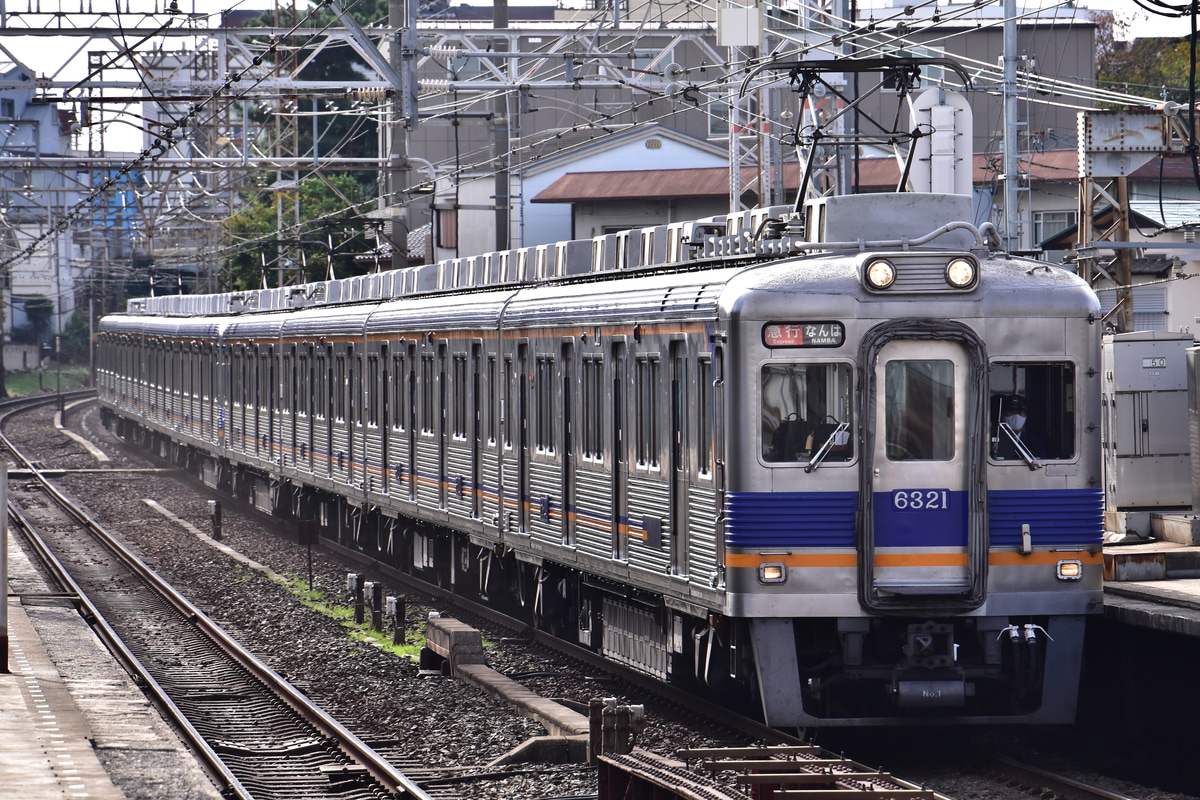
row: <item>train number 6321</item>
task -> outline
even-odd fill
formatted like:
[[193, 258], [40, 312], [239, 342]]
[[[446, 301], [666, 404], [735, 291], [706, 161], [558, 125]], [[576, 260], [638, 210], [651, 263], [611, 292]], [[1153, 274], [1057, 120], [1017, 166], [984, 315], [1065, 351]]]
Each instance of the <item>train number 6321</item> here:
[[914, 490], [895, 490], [892, 494], [892, 500], [893, 508], [897, 510], [947, 510], [949, 506], [950, 492], [945, 489], [918, 489]]

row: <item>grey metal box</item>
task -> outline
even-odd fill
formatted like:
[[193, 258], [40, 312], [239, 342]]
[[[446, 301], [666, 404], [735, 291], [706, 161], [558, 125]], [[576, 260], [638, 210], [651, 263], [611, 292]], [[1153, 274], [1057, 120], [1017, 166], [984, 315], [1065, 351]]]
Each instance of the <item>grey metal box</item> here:
[[1191, 507], [1193, 500], [1191, 452], [1189, 441], [1188, 369], [1187, 352], [1194, 344], [1191, 334], [1145, 331], [1105, 337], [1103, 348], [1104, 392], [1104, 442], [1106, 506], [1109, 510]]
[[1200, 372], [1197, 371], [1200, 366], [1197, 362], [1200, 357], [1200, 348], [1194, 347], [1186, 350], [1188, 397], [1188, 437], [1191, 457], [1190, 464], [1192, 510], [1200, 509]]

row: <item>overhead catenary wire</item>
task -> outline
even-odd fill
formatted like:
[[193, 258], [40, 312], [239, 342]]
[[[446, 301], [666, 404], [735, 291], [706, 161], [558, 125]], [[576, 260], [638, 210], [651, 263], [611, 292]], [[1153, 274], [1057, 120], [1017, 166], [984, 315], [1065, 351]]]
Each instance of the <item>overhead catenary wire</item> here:
[[[6, 259], [0, 260], [0, 270], [17, 261], [30, 256], [43, 244], [65, 231], [75, 219], [83, 215], [93, 201], [137, 168], [147, 163], [154, 163], [161, 159], [175, 143], [172, 137], [176, 131], [185, 126], [196, 117], [204, 106], [221, 98], [227, 89], [241, 80], [250, 67], [227, 78], [222, 86], [212, 92], [207, 100], [194, 103], [188, 113], [166, 126], [156, 142], [144, 150], [133, 160], [120, 167], [70, 210], [65, 213], [43, 233], [35, 237], [25, 248]], [[318, 4], [289, 30], [288, 35], [300, 29], [325, 3]], [[251, 67], [258, 67], [262, 62], [261, 55], [252, 59]], [[265, 80], [265, 75], [255, 80], [255, 85]]]
[[[487, 162], [492, 160], [492, 156], [489, 155], [481, 160], [478, 164], [461, 168], [457, 171], [469, 170], [475, 167], [480, 167], [485, 166]], [[507, 154], [509, 156], [515, 155], [520, 150], [533, 148], [548, 140], [543, 139], [533, 143], [527, 148], [519, 148]], [[556, 133], [554, 137], [560, 137], [567, 132], [574, 133], [580, 130], [580, 126], [575, 126], [565, 131]], [[598, 127], [603, 128], [604, 118], [602, 118], [597, 122], [590, 123], [587, 127], [594, 129]], [[621, 126], [622, 132], [632, 127], [648, 123], [655, 120], [651, 119], [636, 123], [631, 126]], [[709, 82], [707, 89], [721, 84], [723, 79], [718, 79]], [[1050, 105], [1056, 104], [1050, 100], [1039, 100], [1036, 102], [1043, 102]], [[592, 139], [600, 138], [602, 134], [594, 131]], [[636, 111], [639, 106], [644, 104], [636, 104], [629, 110]], [[733, 67], [735, 65], [729, 64], [715, 66]], [[994, 24], [1000, 24], [999, 20]], [[1063, 84], [1069, 87], [1070, 84]], [[1062, 103], [1057, 104], [1062, 105]]]
[[[504, 156], [515, 159], [514, 164], [519, 167], [533, 162], [536, 158], [533, 152], [535, 148], [568, 134], [576, 134], [586, 129], [593, 140], [612, 133], [604, 129], [616, 126], [622, 132], [659, 121], [668, 114], [662, 114], [639, 120], [634, 118], [637, 112], [664, 97], [660, 95], [650, 97], [643, 101], [631, 104], [627, 110], [629, 123], [614, 123], [613, 119], [616, 115], [597, 115], [596, 119], [583, 126], [577, 125], [563, 128], [546, 137], [512, 149]], [[1108, 102], [1118, 102], [1123, 99], [1132, 98], [1142, 100], [1135, 95], [1115, 93], [1098, 94], [1066, 81], [1052, 84], [1063, 97], [1074, 96], [1081, 102], [1085, 102], [1090, 98], [1104, 97]], [[494, 163], [495, 155], [478, 152], [472, 162], [471, 154], [459, 154], [460, 161], [451, 174], [460, 175], [467, 171], [486, 170], [489, 162]], [[474, 104], [482, 101], [482, 97], [473, 97], [460, 94], [449, 102], [438, 105], [437, 110], [442, 116], [450, 116], [460, 109], [468, 109]], [[884, 48], [914, 44], [911, 39], [889, 34], [889, 38], [871, 41], [863, 35], [862, 44], [868, 48], [865, 52], [879, 51]], [[724, 90], [732, 85], [732, 80], [726, 77], [708, 79], [695, 86], [706, 92]], [[249, 96], [249, 90], [243, 90], [235, 94], [223, 95], [218, 90], [210, 100], [232, 102]], [[728, 62], [709, 66], [713, 68], [721, 67], [734, 72], [748, 67], [752, 62]], [[995, 68], [981, 62], [975, 62], [979, 69], [978, 75], [995, 78]], [[706, 113], [711, 113], [712, 100], [705, 94], [704, 100], [696, 103], [696, 108], [703, 108]], [[644, 13], [638, 27], [638, 33], [642, 30], [651, 13], [651, 4], [646, 4]], [[1048, 105], [1067, 105], [1062, 100], [1031, 98], [1032, 102], [1038, 102]], [[625, 81], [625, 85], [632, 91], [648, 91], [633, 81]], [[1028, 85], [1046, 86], [1048, 81], [1044, 78], [1028, 79]], [[588, 19], [588, 24], [595, 24], [605, 16], [599, 10]], [[499, 96], [511, 90], [504, 87], [488, 94], [489, 97]], [[633, 51], [636, 47], [637, 36], [630, 39], [629, 49]], [[414, 187], [388, 195], [386, 199], [395, 200], [396, 196]], [[834, 37], [830, 36], [821, 47], [829, 49]], [[896, 19], [903, 15], [905, 11], [899, 10], [889, 18]], [[772, 30], [773, 34], [780, 35], [780, 30]], [[1001, 24], [999, 19], [990, 24]], [[681, 10], [678, 15], [682, 16], [685, 12]], [[192, 113], [198, 110], [193, 106]], [[265, 53], [272, 52], [269, 47]], [[1086, 106], [1072, 105], [1077, 108]], [[933, 44], [928, 42], [921, 46]], [[349, 207], [342, 211], [350, 211]]]

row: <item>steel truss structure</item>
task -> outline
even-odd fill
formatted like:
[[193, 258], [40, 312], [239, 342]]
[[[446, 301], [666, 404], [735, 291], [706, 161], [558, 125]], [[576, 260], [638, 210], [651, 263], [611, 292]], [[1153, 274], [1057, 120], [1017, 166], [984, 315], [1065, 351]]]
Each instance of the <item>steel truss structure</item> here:
[[[177, 11], [174, 2], [152, 13], [36, 10], [0, 13], [0, 53], [16, 67], [0, 79], [0, 90], [34, 90], [33, 103], [57, 106], [74, 146], [64, 152], [43, 151], [38, 142], [0, 148], [0, 207], [8, 211], [9, 230], [0, 260], [10, 264], [33, 257], [55, 234], [70, 229], [80, 264], [118, 261], [137, 253], [160, 262], [197, 263], [214, 278], [219, 256], [218, 231], [235, 206], [236, 192], [257, 189], [277, 193], [282, 231], [299, 220], [295, 188], [303, 178], [347, 171], [377, 171], [382, 177], [375, 217], [393, 220], [402, 215], [385, 211], [420, 201], [413, 190], [435, 178], [484, 171], [507, 172], [600, 135], [652, 120], [690, 115], [692, 128], [707, 124], [710, 101], [731, 93], [728, 48], [716, 46], [712, 19], [692, 4], [671, 5], [673, 18], [649, 20], [651, 5], [599, 12], [575, 21], [522, 22], [519, 28], [497, 27], [495, 22], [451, 22], [419, 19], [410, 26], [319, 25], [294, 7], [276, 6], [271, 27], [239, 27], [240, 20]], [[316, 134], [324, 114], [352, 114], [377, 125], [380, 139], [374, 157], [350, 156], [339, 150], [298, 152], [299, 130], [309, 125]], [[39, 74], [15, 56], [11, 37], [36, 37], [56, 46], [69, 41], [59, 68]], [[462, 153], [447, 153], [442, 131], [422, 131], [425, 122], [446, 120], [487, 130]], [[330, 52], [353, 62], [361, 81], [330, 81], [310, 78], [310, 65]], [[121, 126], [140, 127], [141, 150], [116, 144]], [[106, 212], [119, 194], [125, 222], [118, 226]], [[86, 77], [69, 76], [67, 65], [85, 58]], [[511, 200], [497, 193], [498, 218]], [[31, 194], [30, 170], [44, 175]], [[744, 118], [739, 132], [759, 133]], [[288, 259], [287, 247], [278, 248], [277, 261]], [[408, 244], [393, 236], [397, 251]]]

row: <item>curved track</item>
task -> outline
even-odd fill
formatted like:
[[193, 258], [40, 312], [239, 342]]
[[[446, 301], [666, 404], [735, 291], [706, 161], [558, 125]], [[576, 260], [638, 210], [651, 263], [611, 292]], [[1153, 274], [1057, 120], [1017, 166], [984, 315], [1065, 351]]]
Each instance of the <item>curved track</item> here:
[[[52, 485], [32, 461], [24, 457], [2, 433], [0, 441], [29, 480], [9, 483], [9, 517], [60, 585], [77, 600], [107, 644], [140, 680], [201, 756], [227, 796], [260, 800], [267, 798], [430, 798], [423, 790], [232, 639]], [[23, 402], [17, 410], [7, 407], [0, 422], [30, 405]]]

